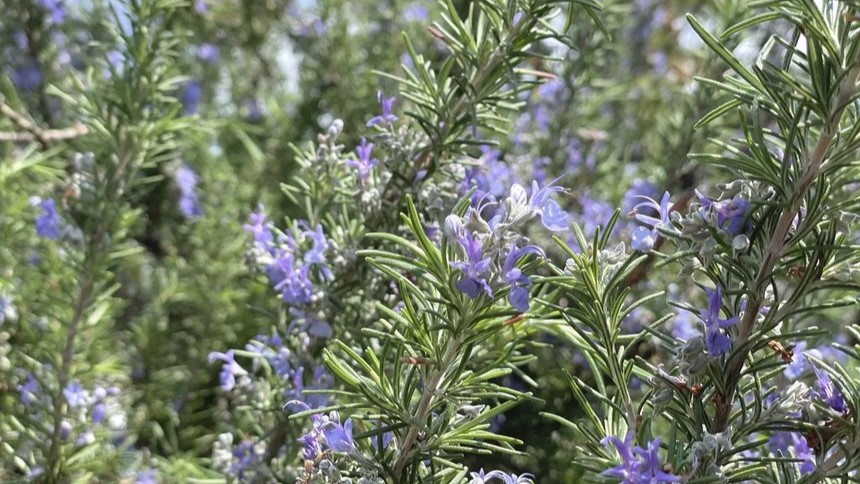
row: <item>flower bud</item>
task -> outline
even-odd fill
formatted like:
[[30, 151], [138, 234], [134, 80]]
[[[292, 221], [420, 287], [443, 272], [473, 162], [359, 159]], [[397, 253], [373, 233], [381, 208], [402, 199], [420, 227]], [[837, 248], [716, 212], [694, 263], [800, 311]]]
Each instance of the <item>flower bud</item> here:
[[444, 232], [446, 236], [451, 239], [455, 239], [459, 238], [464, 226], [462, 219], [456, 215], [452, 214], [446, 217], [444, 225]]
[[696, 336], [689, 339], [681, 346], [680, 351], [683, 356], [691, 356], [703, 353], [704, 351], [704, 341], [702, 336]]
[[672, 401], [674, 395], [674, 391], [668, 386], [664, 386], [657, 391], [652, 397], [652, 403], [655, 405], [659, 405], [668, 403]]
[[682, 373], [689, 378], [692, 377], [701, 375], [707, 367], [709, 360], [707, 356], [703, 352], [688, 360], [683, 360], [679, 366]]
[[734, 237], [732, 241], [732, 248], [734, 254], [744, 252], [749, 248], [750, 242], [749, 238], [745, 234], [741, 234]]
[[343, 121], [340, 119], [335, 119], [329, 127], [328, 132], [331, 137], [336, 137], [342, 132], [344, 125]]

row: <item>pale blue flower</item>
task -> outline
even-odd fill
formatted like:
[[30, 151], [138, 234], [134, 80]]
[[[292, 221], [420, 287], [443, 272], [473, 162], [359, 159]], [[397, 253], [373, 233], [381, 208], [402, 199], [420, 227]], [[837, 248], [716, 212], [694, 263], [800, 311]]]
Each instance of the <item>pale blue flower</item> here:
[[463, 272], [456, 284], [456, 288], [471, 298], [475, 298], [482, 292], [491, 297], [493, 292], [488, 282], [490, 275], [491, 259], [483, 255], [483, 246], [480, 240], [475, 238], [467, 229], [458, 241], [464, 252], [467, 260], [465, 261], [451, 261], [450, 265]]
[[366, 139], [362, 136], [361, 144], [356, 149], [357, 159], [346, 159], [346, 165], [357, 170], [359, 179], [365, 181], [374, 167], [378, 165], [379, 160], [371, 157], [371, 152], [373, 148], [373, 143], [368, 143]]
[[208, 361], [211, 364], [218, 360], [223, 362], [219, 376], [220, 381], [220, 385], [223, 391], [230, 391], [235, 387], [236, 381], [236, 376], [242, 376], [247, 374], [247, 371], [242, 368], [235, 360], [234, 350], [229, 350], [225, 353], [217, 352], [211, 352], [208, 356]]
[[843, 414], [847, 409], [844, 399], [840, 390], [835, 385], [827, 372], [818, 368], [817, 366], [812, 366], [816, 375], [818, 388], [817, 395], [824, 402], [832, 409]]
[[355, 451], [355, 444], [353, 440], [352, 429], [352, 420], [348, 418], [342, 426], [338, 420], [333, 419], [323, 426], [323, 431], [327, 445], [333, 452], [346, 453], [351, 453]]
[[631, 449], [632, 433], [628, 433], [624, 441], [612, 436], [606, 437], [603, 441], [603, 445], [613, 444], [621, 460], [619, 465], [603, 471], [600, 475], [606, 477], [620, 480], [621, 484], [656, 484], [682, 481], [681, 477], [665, 472], [659, 458], [660, 438], [649, 442], [646, 449], [636, 446]]
[[638, 252], [650, 252], [654, 246], [657, 235], [654, 230], [650, 230], [642, 226], [638, 226], [633, 232], [631, 239], [631, 247]]
[[722, 289], [719, 285], [713, 290], [707, 289], [708, 308], [700, 313], [700, 317], [704, 324], [705, 328], [705, 342], [708, 353], [713, 356], [719, 356], [728, 352], [731, 347], [731, 338], [720, 330], [733, 326], [738, 320], [737, 316], [727, 319], [723, 319], [719, 317], [721, 309], [722, 295]]
[[88, 393], [78, 381], [73, 381], [66, 386], [63, 390], [63, 394], [67, 402], [70, 407], [81, 407], [87, 404]]
[[388, 126], [398, 119], [396, 115], [392, 114], [392, 107], [396, 97], [386, 98], [383, 91], [379, 90], [377, 94], [377, 98], [380, 104], [382, 112], [381, 115], [374, 117], [366, 123], [368, 127], [376, 125]]
[[634, 206], [635, 218], [641, 222], [655, 229], [663, 228], [666, 229], [671, 227], [670, 220], [670, 214], [672, 207], [670, 200], [670, 193], [666, 191], [659, 202], [648, 197], [640, 196], [640, 198], [645, 200]]
[[41, 209], [41, 214], [36, 217], [35, 222], [35, 226], [37, 235], [48, 239], [54, 240], [59, 239], [61, 222], [56, 210], [55, 202], [51, 199], [47, 199], [43, 200], [38, 197], [31, 198], [31, 204]]

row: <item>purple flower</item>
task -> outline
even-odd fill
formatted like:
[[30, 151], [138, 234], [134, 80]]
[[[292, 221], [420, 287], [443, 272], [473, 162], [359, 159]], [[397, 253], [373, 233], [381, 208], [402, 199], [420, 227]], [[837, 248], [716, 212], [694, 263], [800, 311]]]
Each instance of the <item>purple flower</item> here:
[[219, 376], [220, 381], [220, 385], [223, 391], [229, 391], [233, 389], [236, 383], [235, 376], [247, 375], [247, 371], [242, 368], [235, 360], [234, 351], [229, 349], [226, 353], [216, 352], [211, 352], [208, 356], [208, 361], [211, 364], [218, 360], [223, 362]]
[[642, 463], [641, 470], [643, 476], [648, 478], [647, 482], [651, 483], [680, 482], [680, 477], [664, 472], [659, 456], [660, 442], [659, 438], [649, 442], [646, 449], [637, 448], [634, 450], [641, 459]]
[[795, 381], [800, 378], [805, 371], [809, 368], [808, 360], [804, 353], [806, 346], [806, 341], [801, 341], [792, 349], [794, 354], [791, 362], [786, 365], [783, 374], [791, 381]]
[[630, 187], [623, 196], [621, 204], [621, 208], [624, 213], [626, 213], [634, 210], [639, 200], [644, 199], [655, 199], [659, 196], [659, 192], [656, 186], [649, 182], [642, 179], [635, 179], [632, 183]]
[[149, 469], [138, 472], [135, 477], [134, 484], [158, 484], [157, 474], [155, 469]]
[[19, 393], [19, 398], [24, 406], [28, 406], [40, 390], [39, 382], [34, 378], [32, 374], [28, 373], [24, 383], [17, 386], [17, 389]]
[[699, 213], [703, 218], [707, 218], [712, 214], [714, 215], [716, 227], [724, 229], [732, 235], [737, 235], [745, 231], [748, 224], [747, 217], [747, 213], [750, 208], [750, 202], [738, 196], [730, 200], [720, 201], [713, 201], [696, 190], [696, 194], [699, 199], [701, 206]]
[[261, 205], [256, 213], [252, 213], [249, 217], [249, 223], [244, 225], [243, 229], [253, 235], [255, 243], [257, 246], [268, 251], [273, 241], [273, 237], [271, 231], [271, 224], [267, 222], [265, 213], [263, 208]]
[[[355, 451], [355, 446], [352, 433], [352, 421], [348, 418], [342, 426], [337, 418], [332, 418], [328, 423], [323, 426], [323, 431], [327, 446], [334, 452], [347, 453], [351, 453]], [[336, 413], [331, 414], [336, 417]]]
[[261, 456], [259, 454], [253, 442], [247, 439], [241, 442], [238, 446], [234, 447], [232, 453], [235, 460], [230, 467], [230, 472], [241, 481], [245, 478], [245, 473], [257, 464]]
[[554, 231], [563, 231], [569, 229], [568, 213], [561, 209], [560, 205], [554, 200], [551, 199], [546, 201], [542, 208], [541, 219], [542, 224], [549, 230]]
[[638, 226], [633, 232], [631, 239], [631, 247], [638, 252], [650, 252], [655, 244], [655, 240], [657, 235], [655, 230], [650, 230], [642, 226]]
[[13, 40], [15, 44], [18, 49], [23, 51], [28, 49], [29, 45], [29, 41], [27, 35], [27, 33], [23, 30], [16, 30], [13, 35]]
[[456, 284], [456, 288], [470, 298], [475, 298], [482, 292], [489, 296], [492, 296], [492, 290], [489, 285], [487, 280], [491, 263], [491, 259], [483, 256], [483, 244], [477, 239], [468, 230], [466, 230], [458, 241], [465, 254], [467, 261], [453, 261], [449, 264], [462, 272], [462, 276]]
[[94, 424], [98, 424], [103, 421], [106, 413], [107, 407], [105, 400], [108, 395], [115, 395], [119, 393], [119, 389], [115, 387], [111, 387], [107, 389], [101, 386], [97, 386], [92, 390], [94, 401], [91, 408], [91, 418]]
[[[352, 432], [352, 420], [348, 418], [342, 426], [337, 412], [331, 412], [328, 416], [317, 414], [311, 415], [312, 429], [298, 439], [303, 445], [303, 459], [308, 460], [314, 460], [322, 451], [321, 441], [325, 440], [325, 445], [334, 452], [345, 453], [353, 453], [356, 449]], [[297, 407], [296, 411], [307, 411], [312, 409], [309, 405], [299, 400], [290, 400], [284, 407]]]
[[180, 96], [180, 100], [183, 106], [183, 114], [189, 116], [197, 113], [201, 101], [203, 96], [202, 84], [198, 80], [192, 79], [186, 83]]
[[26, 59], [22, 65], [13, 69], [11, 79], [16, 88], [22, 91], [33, 91], [37, 89], [42, 85], [43, 79], [43, 75], [39, 63], [31, 59]]
[[[672, 206], [669, 201], [670, 197], [668, 190], [664, 194], [659, 203], [648, 197], [640, 196], [644, 201], [634, 206], [635, 218], [641, 222], [655, 229], [660, 228], [668, 228], [671, 226], [669, 216]], [[652, 212], [660, 218], [650, 215]]]
[[617, 479], [623, 484], [654, 484], [674, 482], [680, 482], [680, 477], [664, 472], [659, 457], [660, 440], [656, 439], [650, 442], [645, 449], [635, 446], [631, 449], [632, 433], [628, 433], [624, 441], [612, 436], [607, 437], [601, 442], [606, 445], [613, 443], [621, 460], [620, 464], [602, 472], [601, 476]]
[[247, 119], [252, 122], [258, 122], [262, 117], [264, 113], [263, 111], [263, 107], [260, 100], [256, 98], [245, 99], [245, 107], [247, 115]]
[[542, 224], [550, 231], [561, 231], [569, 229], [568, 214], [562, 210], [558, 203], [551, 198], [552, 194], [563, 191], [562, 187], [553, 185], [559, 179], [555, 179], [542, 188], [539, 185], [536, 181], [532, 181], [532, 191], [530, 195], [529, 204], [532, 209], [536, 214], [540, 215]]
[[472, 202], [476, 203], [490, 195], [495, 199], [504, 197], [515, 178], [514, 174], [509, 165], [499, 159], [501, 153], [493, 147], [482, 145], [480, 148], [483, 154], [480, 159], [481, 165], [466, 168], [464, 178], [459, 187], [459, 194], [464, 195], [469, 189], [475, 189], [472, 195]]
[[[383, 449], [388, 448], [392, 441], [394, 436], [393, 432], [389, 431], [378, 434], [372, 438], [372, 444], [375, 448], [381, 446]], [[383, 425], [377, 422], [376, 428], [379, 429], [383, 427]]]
[[180, 213], [187, 219], [192, 219], [197, 218], [203, 215], [202, 209], [201, 209], [196, 191], [196, 187], [198, 184], [198, 176], [188, 165], [182, 164], [177, 171], [175, 175], [175, 181], [180, 193], [180, 197], [178, 202]]
[[40, 476], [44, 475], [45, 469], [41, 466], [37, 466], [30, 469], [26, 475], [26, 479], [30, 482], [34, 481]]
[[[249, 222], [243, 228], [255, 236], [253, 254], [275, 289], [286, 303], [295, 306], [302, 306], [313, 301], [318, 296], [311, 278], [314, 274], [325, 280], [332, 278], [331, 270], [326, 264], [326, 253], [330, 245], [323, 232], [321, 225], [312, 230], [306, 221], [297, 221], [296, 226], [301, 232], [295, 230], [279, 236], [275, 244], [271, 224], [267, 222], [261, 207], [260, 212], [251, 215]], [[311, 325], [323, 333], [330, 328], [327, 323]], [[311, 247], [301, 253], [309, 240]]]
[[624, 441], [622, 441], [614, 436], [608, 436], [603, 439], [601, 443], [607, 447], [609, 443], [613, 444], [621, 460], [620, 465], [606, 470], [600, 474], [605, 477], [620, 478], [624, 482], [635, 482], [626, 480], [634, 475], [638, 472], [639, 464], [630, 447], [632, 440], [632, 433], [628, 433]]
[[195, 0], [193, 5], [194, 9], [198, 14], [203, 15], [207, 13], [208, 9], [207, 5], [205, 0]]
[[218, 47], [210, 43], [203, 43], [197, 50], [197, 56], [203, 61], [209, 64], [214, 64], [218, 61], [220, 53]]
[[[294, 307], [290, 307], [289, 312], [294, 319], [288, 327], [288, 332], [298, 323], [302, 331], [306, 331], [311, 336], [322, 338], [326, 338], [332, 336], [332, 329], [329, 323], [317, 317], [310, 313]], [[326, 266], [325, 270], [329, 270]]]
[[55, 202], [51, 199], [47, 199], [43, 200], [38, 197], [31, 198], [31, 204], [37, 207], [41, 208], [41, 214], [35, 218], [35, 223], [36, 233], [41, 237], [53, 240], [59, 239], [60, 229], [60, 220], [56, 211]]
[[405, 21], [410, 22], [422, 22], [427, 20], [428, 16], [428, 10], [425, 6], [418, 3], [411, 3], [404, 9], [403, 13], [403, 17]]
[[482, 468], [477, 472], [471, 472], [470, 475], [471, 479], [469, 484], [482, 484], [486, 483], [488, 479], [493, 478], [488, 476]]
[[67, 440], [72, 431], [72, 424], [66, 420], [62, 420], [60, 426], [60, 438], [63, 440]]
[[55, 25], [59, 24], [63, 22], [66, 14], [63, 0], [37, 0], [37, 2], [40, 6], [48, 11], [50, 15], [49, 23]]
[[[319, 223], [313, 231], [308, 228], [304, 231], [303, 235], [312, 241], [312, 247], [304, 253], [304, 259], [307, 264], [316, 264], [323, 265], [326, 261], [325, 253], [329, 246], [329, 244], [322, 230], [322, 227]], [[307, 223], [303, 223], [305, 227], [307, 227]]]
[[67, 402], [70, 407], [80, 407], [86, 405], [88, 396], [88, 393], [77, 380], [68, 384], [63, 390], [63, 394]]
[[673, 337], [686, 341], [700, 333], [693, 327], [691, 313], [684, 311], [676, 313], [676, 314], [671, 333]]
[[736, 316], [729, 319], [721, 319], [719, 316], [721, 308], [722, 294], [722, 288], [718, 285], [715, 290], [706, 290], [708, 302], [708, 308], [700, 313], [700, 317], [704, 323], [705, 329], [705, 342], [708, 353], [714, 356], [719, 356], [728, 352], [731, 347], [731, 340], [729, 336], [720, 331], [737, 323], [738, 319]]
[[361, 181], [365, 181], [369, 175], [371, 170], [380, 162], [375, 158], [371, 158], [371, 152], [373, 148], [373, 143], [367, 143], [366, 139], [362, 137], [361, 145], [356, 148], [357, 160], [349, 159], [346, 160], [346, 165], [350, 167], [358, 170], [358, 176]]
[[92, 431], [88, 429], [82, 432], [75, 440], [75, 444], [78, 446], [84, 446], [89, 445], [95, 442], [95, 436]]
[[526, 473], [520, 475], [512, 474], [507, 474], [501, 471], [497, 470], [486, 473], [481, 468], [479, 472], [471, 472], [469, 484], [481, 484], [490, 483], [493, 479], [497, 479], [501, 481], [505, 484], [525, 484], [533, 482], [534, 474]]
[[522, 313], [528, 310], [529, 306], [529, 289], [531, 285], [530, 279], [522, 273], [520, 269], [516, 267], [517, 262], [524, 256], [529, 253], [543, 256], [543, 251], [535, 245], [529, 245], [521, 248], [514, 246], [511, 247], [506, 257], [502, 270], [505, 280], [511, 287], [508, 296], [509, 303], [518, 311]]
[[827, 372], [820, 369], [816, 366], [812, 366], [816, 376], [818, 389], [817, 396], [827, 404], [832, 409], [840, 413], [844, 413], [847, 408], [841, 392], [835, 385]]
[[622, 321], [620, 327], [623, 334], [632, 334], [639, 333], [645, 325], [652, 321], [652, 318], [649, 312], [641, 307], [637, 307], [630, 312]]
[[806, 440], [803, 436], [795, 432], [777, 432], [772, 435], [767, 445], [771, 453], [785, 456], [789, 456], [789, 449], [794, 459], [801, 460], [799, 464], [800, 474], [805, 475], [813, 472], [816, 466], [815, 457]]
[[97, 402], [92, 408], [91, 414], [91, 418], [93, 423], [97, 424], [102, 422], [104, 418], [106, 411], [106, 404], [103, 402]]
[[613, 215], [614, 209], [610, 204], [587, 195], [582, 195], [578, 200], [582, 209], [582, 213], [578, 220], [582, 227], [584, 235], [589, 239], [593, 236], [598, 227], [604, 224]]
[[267, 273], [276, 291], [280, 292], [283, 300], [287, 303], [293, 305], [303, 305], [312, 301], [314, 294], [314, 286], [310, 278], [310, 265], [301, 263], [291, 251], [278, 248], [275, 252], [275, 258], [273, 262], [267, 269]]
[[322, 448], [318, 438], [314, 433], [310, 432], [302, 436], [297, 440], [303, 444], [302, 458], [307, 461], [312, 461], [316, 459], [318, 455], [322, 452]]
[[374, 117], [366, 123], [368, 127], [376, 125], [388, 126], [398, 119], [397, 116], [392, 114], [391, 110], [396, 97], [386, 98], [382, 90], [379, 90], [377, 94], [377, 99], [380, 104], [382, 112], [380, 116]]

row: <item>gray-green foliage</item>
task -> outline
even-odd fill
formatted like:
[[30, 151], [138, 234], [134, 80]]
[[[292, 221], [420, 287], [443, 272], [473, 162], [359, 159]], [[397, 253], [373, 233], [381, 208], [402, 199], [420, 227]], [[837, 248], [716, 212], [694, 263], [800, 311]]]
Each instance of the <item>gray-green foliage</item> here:
[[[596, 471], [606, 467], [606, 457], [600, 457], [603, 436], [633, 433], [642, 445], [658, 435], [665, 441], [672, 470], [697, 482], [754, 479], [761, 482], [811, 482], [844, 477], [855, 464], [857, 426], [850, 410], [838, 412], [817, 400], [827, 397], [806, 387], [789, 386], [781, 378], [785, 363], [805, 356], [790, 351], [800, 341], [817, 341], [823, 334], [815, 318], [836, 308], [857, 305], [857, 287], [851, 275], [857, 261], [852, 242], [854, 231], [853, 187], [848, 181], [856, 175], [857, 125], [858, 74], [856, 10], [847, 2], [760, 2], [749, 17], [732, 25], [718, 38], [690, 15], [690, 25], [730, 69], [723, 78], [699, 80], [725, 99], [699, 122], [698, 127], [726, 117], [727, 141], [713, 140], [718, 149], [692, 156], [701, 163], [720, 166], [738, 180], [720, 187], [722, 194], [712, 201], [701, 196], [687, 209], [672, 213], [669, 223], [658, 226], [660, 235], [676, 249], [660, 254], [664, 264], [677, 265], [703, 287], [721, 288], [727, 296], [716, 310], [738, 321], [726, 330], [732, 349], [724, 356], [705, 353], [705, 345], [676, 340], [655, 325], [638, 337], [656, 337], [673, 358], [660, 366], [635, 358], [616, 328], [624, 308], [625, 268], [642, 260], [635, 254], [623, 264], [603, 243], [595, 241], [588, 250], [592, 264], [577, 263], [583, 256], [573, 255], [565, 276], [556, 285], [573, 303], [559, 311], [574, 331], [569, 337], [577, 342], [597, 377], [594, 384], [572, 381], [578, 400], [587, 407], [594, 400], [589, 420], [566, 423], [583, 438], [583, 454], [592, 457], [585, 465]], [[767, 457], [763, 433], [797, 431], [813, 450], [814, 471], [804, 470], [788, 455]], [[727, 40], [764, 22], [777, 29], [751, 66], [741, 62], [726, 46]], [[851, 408], [855, 407], [851, 372], [837, 362], [826, 363], [810, 355], [805, 357], [829, 373]], [[648, 381], [651, 388], [632, 411], [627, 387], [633, 374]], [[739, 216], [724, 211], [729, 203], [750, 204]], [[723, 221], [740, 216], [738, 227], [732, 229]]]

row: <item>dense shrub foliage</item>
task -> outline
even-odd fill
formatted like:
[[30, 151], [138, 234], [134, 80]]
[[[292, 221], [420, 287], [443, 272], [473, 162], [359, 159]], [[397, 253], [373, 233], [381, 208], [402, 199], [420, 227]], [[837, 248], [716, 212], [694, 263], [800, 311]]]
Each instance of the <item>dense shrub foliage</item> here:
[[402, 0], [0, 0], [0, 432], [0, 482], [569, 483], [850, 482], [860, 468], [860, 355], [858, 210], [860, 199], [860, 3], [853, 0], [682, 1], [678, 0]]

